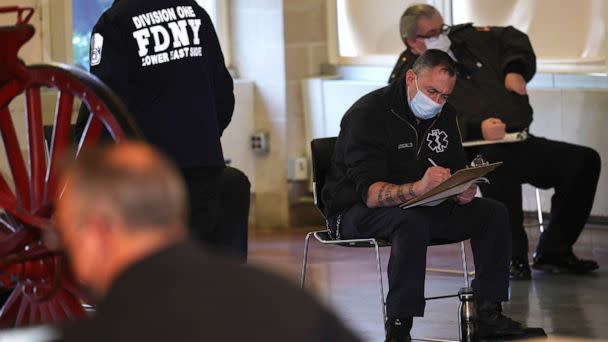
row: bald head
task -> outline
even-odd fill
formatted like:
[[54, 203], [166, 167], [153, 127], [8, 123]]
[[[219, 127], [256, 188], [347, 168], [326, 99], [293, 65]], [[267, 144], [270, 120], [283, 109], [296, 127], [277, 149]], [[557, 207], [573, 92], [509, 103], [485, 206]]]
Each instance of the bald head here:
[[143, 229], [162, 229], [184, 224], [186, 215], [186, 196], [183, 183], [175, 167], [163, 156], [146, 145], [139, 143], [123, 143], [85, 152], [75, 161], [68, 171], [72, 191], [77, 200], [81, 205], [86, 203], [90, 211], [97, 205], [108, 207], [117, 213], [118, 219], [123, 221], [125, 228], [134, 230]]

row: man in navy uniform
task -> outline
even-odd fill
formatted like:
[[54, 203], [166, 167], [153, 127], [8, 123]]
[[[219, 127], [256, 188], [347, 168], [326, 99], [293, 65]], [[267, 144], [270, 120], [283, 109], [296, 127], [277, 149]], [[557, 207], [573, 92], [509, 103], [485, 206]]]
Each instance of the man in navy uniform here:
[[445, 100], [452, 94], [456, 79], [455, 64], [446, 53], [438, 50], [427, 50], [409, 70], [388, 86], [366, 95], [357, 101], [343, 117], [332, 160], [332, 164], [322, 194], [330, 227], [333, 233], [344, 238], [379, 238], [391, 241], [391, 254], [388, 267], [389, 291], [387, 298], [387, 342], [408, 342], [414, 316], [423, 316], [425, 307], [424, 288], [427, 248], [432, 240], [460, 241], [470, 238], [475, 260], [476, 277], [472, 284], [478, 308], [480, 338], [524, 337], [525, 331], [520, 324], [502, 314], [501, 302], [508, 300], [508, 267], [510, 247], [507, 209], [500, 203], [490, 199], [474, 198], [477, 188], [475, 183], [463, 193], [436, 206], [420, 206], [403, 210], [398, 205], [430, 191], [456, 171], [465, 167], [466, 161], [455, 111]]
[[[233, 81], [226, 67], [220, 45], [210, 17], [194, 0], [115, 0], [112, 6], [99, 19], [92, 32], [91, 43], [91, 72], [107, 84], [126, 104], [147, 141], [168, 155], [179, 167], [186, 181], [190, 199], [190, 226], [194, 237], [234, 255], [244, 262], [247, 254], [247, 228], [250, 193], [250, 185], [246, 176], [238, 170], [225, 166], [220, 137], [230, 122], [234, 107]], [[81, 115], [81, 122], [86, 121], [86, 116]]]
[[[536, 57], [527, 35], [511, 27], [475, 27], [471, 24], [464, 24], [451, 27], [444, 25], [443, 18], [433, 6], [422, 4], [409, 6], [402, 16], [400, 26], [401, 36], [407, 48], [401, 55], [390, 77], [389, 82], [395, 80], [413, 65], [419, 55], [428, 49], [439, 49], [445, 51], [458, 63], [458, 81], [449, 102], [461, 117], [461, 125], [464, 140], [501, 140], [506, 133], [527, 131], [533, 119], [533, 111], [528, 98], [526, 86], [536, 72]], [[528, 262], [528, 239], [523, 225], [522, 184], [528, 183], [542, 189], [555, 188], [555, 193], [552, 198], [550, 223], [541, 235], [533, 257], [533, 268], [541, 271], [582, 274], [598, 269], [596, 261], [579, 259], [574, 255], [572, 247], [578, 238], [591, 212], [601, 167], [600, 155], [590, 148], [528, 135], [526, 141], [510, 144], [494, 144], [470, 151], [471, 155], [481, 154], [489, 161], [503, 161], [504, 165], [488, 176], [490, 183], [481, 186], [482, 196], [495, 199], [506, 205], [510, 216], [512, 240], [511, 279], [530, 279], [531, 274]]]

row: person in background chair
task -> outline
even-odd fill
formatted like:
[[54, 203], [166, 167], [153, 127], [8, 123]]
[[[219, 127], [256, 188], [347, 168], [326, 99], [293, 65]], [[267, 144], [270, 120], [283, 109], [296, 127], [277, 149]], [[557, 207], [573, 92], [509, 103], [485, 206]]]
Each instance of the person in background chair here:
[[140, 143], [125, 143], [85, 152], [61, 175], [65, 190], [57, 205], [56, 220], [58, 236], [69, 258], [75, 275], [98, 298], [95, 314], [88, 320], [63, 328], [62, 341], [147, 341], [246, 341], [345, 342], [360, 341], [337, 318], [302, 291], [283, 279], [214, 255], [187, 237], [187, 197], [184, 183], [177, 168], [158, 152]]
[[[441, 49], [457, 62], [458, 80], [449, 102], [462, 117], [463, 140], [500, 140], [508, 133], [528, 130], [533, 118], [533, 112], [527, 93], [527, 84], [536, 72], [536, 57], [527, 35], [512, 27], [475, 27], [469, 23], [449, 27], [445, 25], [442, 17], [433, 6], [418, 3], [407, 8], [401, 18], [400, 32], [407, 49], [401, 54], [388, 82], [393, 81], [412, 66], [420, 55], [428, 49]], [[482, 196], [497, 200], [506, 205], [510, 216], [512, 240], [510, 279], [530, 279], [531, 273], [528, 261], [528, 239], [523, 225], [522, 184], [529, 184], [542, 189], [555, 188], [551, 203], [551, 218], [548, 226], [541, 234], [533, 256], [533, 268], [540, 271], [581, 274], [591, 272], [599, 267], [595, 261], [579, 259], [573, 252], [573, 247], [588, 220], [593, 204], [602, 162], [598, 153], [591, 148], [529, 135], [525, 141], [509, 144], [493, 144], [470, 151], [472, 156], [482, 154], [489, 162], [502, 161], [503, 165], [488, 176], [490, 183], [481, 185]]]
[[[470, 238], [475, 261], [476, 277], [472, 285], [478, 308], [480, 338], [521, 337], [526, 333], [521, 325], [502, 314], [501, 302], [508, 300], [508, 267], [510, 248], [508, 215], [505, 207], [495, 200], [475, 198], [477, 188], [474, 184], [464, 192], [433, 207], [420, 206], [404, 210], [397, 206], [430, 191], [456, 171], [465, 167], [465, 157], [455, 111], [446, 101], [452, 93], [456, 80], [455, 64], [447, 53], [437, 50], [427, 50], [411, 68], [403, 73], [390, 85], [363, 96], [346, 113], [343, 117], [330, 168], [322, 194], [328, 220], [334, 234], [348, 239], [373, 237], [390, 241], [392, 245], [388, 268], [389, 290], [387, 298], [387, 342], [408, 342], [414, 316], [423, 316], [425, 307], [424, 286], [427, 249], [433, 238], [457, 242]], [[439, 165], [434, 167], [430, 160]]]

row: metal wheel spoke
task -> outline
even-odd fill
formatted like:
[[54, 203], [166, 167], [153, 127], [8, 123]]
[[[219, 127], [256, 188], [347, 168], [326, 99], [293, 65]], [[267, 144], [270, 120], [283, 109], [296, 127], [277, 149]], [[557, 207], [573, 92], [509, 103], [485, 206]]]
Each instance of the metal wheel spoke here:
[[57, 185], [57, 163], [63, 158], [65, 153], [69, 146], [70, 131], [71, 125], [72, 110], [74, 102], [74, 97], [72, 94], [65, 92], [61, 92], [59, 98], [56, 109], [53, 133], [50, 156], [50, 163], [48, 167], [46, 191], [45, 200], [53, 200], [55, 197], [55, 193]]
[[31, 302], [30, 305], [28, 324], [34, 325], [39, 323], [41, 319], [40, 306], [39, 304]]
[[56, 297], [50, 302], [49, 303], [49, 310], [54, 322], [60, 322], [65, 320], [66, 316], [63, 310], [63, 308], [59, 302], [59, 301]]
[[[26, 297], [24, 296], [23, 296], [19, 306], [19, 310], [16, 317], [15, 321], [15, 325], [17, 326], [21, 326], [25, 324], [25, 317], [28, 316], [30, 304]], [[19, 289], [15, 289], [19, 291], [21, 290]]]
[[45, 302], [39, 305], [40, 311], [40, 321], [43, 322], [48, 322], [52, 321], [52, 316], [49, 309], [50, 302]]
[[94, 115], [90, 115], [88, 121], [81, 138], [77, 153], [78, 155], [82, 150], [94, 145], [98, 142], [100, 137], [103, 130], [103, 125], [101, 121], [96, 117]]
[[7, 157], [15, 185], [17, 195], [17, 199], [20, 205], [25, 209], [30, 209], [30, 204], [29, 181], [24, 161], [11, 115], [7, 107], [0, 109], [0, 127]]
[[46, 171], [46, 160], [44, 134], [42, 120], [42, 113], [40, 88], [28, 88], [26, 91], [27, 116], [28, 128], [28, 137], [30, 164], [31, 188], [31, 207], [34, 212], [38, 210], [42, 203], [44, 194]]
[[57, 299], [59, 302], [64, 312], [67, 319], [73, 320], [77, 320], [81, 318], [85, 317], [85, 313], [79, 301], [75, 299], [72, 295], [62, 290], [60, 295]]

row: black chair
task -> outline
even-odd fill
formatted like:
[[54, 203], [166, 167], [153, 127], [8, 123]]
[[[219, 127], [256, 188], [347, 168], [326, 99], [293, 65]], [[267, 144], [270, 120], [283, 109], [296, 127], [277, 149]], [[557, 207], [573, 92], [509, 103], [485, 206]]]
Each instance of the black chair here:
[[[309, 242], [312, 235], [321, 245], [334, 245], [346, 247], [374, 248], [378, 278], [380, 289], [380, 302], [382, 310], [383, 323], [387, 321], [386, 306], [379, 248], [391, 246], [390, 242], [374, 238], [354, 239], [334, 239], [331, 235], [328, 227], [323, 230], [308, 232], [305, 238], [303, 262], [301, 277], [301, 287], [304, 288], [306, 276]], [[330, 168], [335, 145], [337, 138], [335, 137], [323, 138], [311, 140], [313, 188], [314, 204], [327, 221], [324, 212], [325, 206], [321, 197], [321, 192], [325, 182], [325, 178]], [[469, 274], [467, 265], [464, 241], [461, 241], [461, 248], [463, 271], [458, 273], [463, 275], [464, 287], [469, 289]], [[458, 293], [426, 298], [424, 300], [429, 300], [458, 297]], [[442, 245], [456, 243], [455, 241], [433, 240], [430, 245]], [[415, 340], [438, 341], [446, 341], [437, 339], [417, 338]]]

